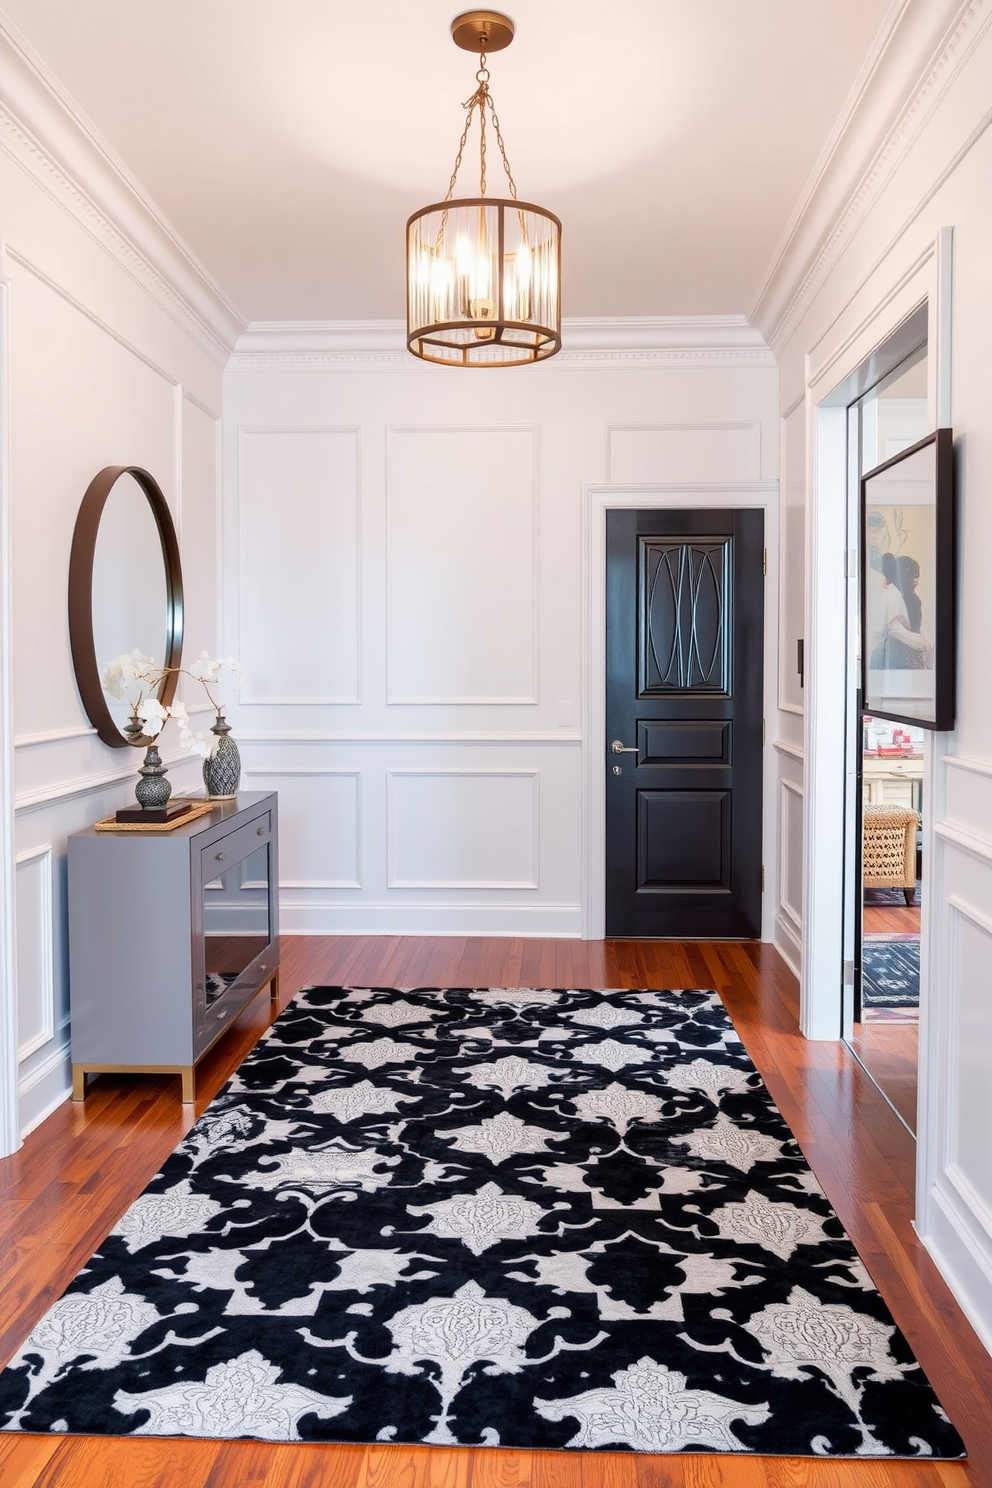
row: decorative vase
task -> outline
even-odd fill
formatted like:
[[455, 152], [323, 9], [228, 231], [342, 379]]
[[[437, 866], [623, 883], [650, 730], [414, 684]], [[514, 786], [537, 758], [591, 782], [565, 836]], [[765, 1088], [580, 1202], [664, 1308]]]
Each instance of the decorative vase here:
[[148, 746], [143, 764], [139, 770], [140, 778], [135, 789], [135, 795], [141, 807], [146, 810], [155, 810], [164, 808], [172, 793], [171, 783], [166, 778], [167, 771], [161, 759], [157, 746], [154, 742]]
[[203, 777], [206, 796], [217, 799], [230, 799], [236, 796], [240, 782], [241, 762], [238, 747], [231, 734], [231, 727], [220, 710], [211, 731], [218, 739], [214, 754], [203, 761]]
[[[158, 810], [164, 808], [172, 793], [171, 783], [166, 779], [167, 771], [161, 760], [157, 745], [154, 741], [148, 745], [143, 763], [139, 770], [139, 779], [135, 788], [135, 796], [143, 810]], [[144, 725], [133, 715], [125, 724], [123, 729], [131, 744], [137, 746], [142, 738]]]

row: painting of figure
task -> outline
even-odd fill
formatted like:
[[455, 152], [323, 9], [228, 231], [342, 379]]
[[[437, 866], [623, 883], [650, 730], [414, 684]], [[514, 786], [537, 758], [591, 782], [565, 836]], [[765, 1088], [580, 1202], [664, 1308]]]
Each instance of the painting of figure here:
[[[941, 645], [938, 571], [937, 443], [932, 436], [869, 474], [862, 481], [862, 546], [863, 580], [862, 639], [864, 710], [887, 717], [937, 726], [937, 659]], [[942, 637], [946, 651], [949, 634]]]

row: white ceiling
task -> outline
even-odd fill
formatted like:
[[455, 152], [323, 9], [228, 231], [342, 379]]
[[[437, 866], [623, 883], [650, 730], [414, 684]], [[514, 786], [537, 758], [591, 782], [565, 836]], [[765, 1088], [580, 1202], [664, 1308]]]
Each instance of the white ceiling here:
[[[404, 313], [404, 225], [409, 213], [444, 195], [476, 66], [449, 38], [459, 0], [3, 0], [0, 22], [28, 44], [109, 144], [247, 320], [400, 318]], [[556, 211], [563, 221], [563, 309], [568, 317], [750, 313], [791, 214], [893, 6], [882, 0], [507, 0], [518, 31], [512, 48], [491, 57], [492, 91], [520, 195]], [[460, 191], [477, 191], [477, 155], [467, 153]]]

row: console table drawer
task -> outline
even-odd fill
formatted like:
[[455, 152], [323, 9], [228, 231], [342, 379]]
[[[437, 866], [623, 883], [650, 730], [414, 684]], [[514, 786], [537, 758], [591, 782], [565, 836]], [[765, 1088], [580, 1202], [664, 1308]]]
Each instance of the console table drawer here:
[[228, 834], [222, 839], [202, 849], [200, 855], [202, 881], [204, 885], [211, 882], [230, 867], [248, 857], [261, 846], [268, 842], [271, 836], [270, 812], [262, 816]]

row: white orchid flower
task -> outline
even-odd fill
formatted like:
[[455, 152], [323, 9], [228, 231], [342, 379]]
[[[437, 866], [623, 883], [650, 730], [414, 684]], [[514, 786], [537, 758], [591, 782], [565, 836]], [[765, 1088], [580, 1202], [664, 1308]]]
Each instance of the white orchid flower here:
[[148, 683], [157, 684], [163, 674], [163, 670], [154, 659], [135, 648], [131, 653], [123, 653], [107, 663], [100, 677], [101, 685], [108, 694], [117, 699], [126, 698], [128, 687], [136, 683]]
[[187, 725], [183, 725], [180, 730], [179, 741], [181, 748], [190, 753], [197, 754], [205, 759], [211, 756], [213, 752], [212, 745], [212, 740], [207, 738], [202, 732], [194, 733]]
[[181, 728], [187, 728], [189, 720], [188, 711], [185, 704], [181, 701], [174, 701], [168, 709], [169, 716], [177, 722]]
[[145, 681], [152, 677], [157, 677], [161, 670], [156, 661], [151, 657], [142, 652], [139, 648], [135, 648], [130, 654], [126, 653], [119, 658], [122, 667], [122, 671], [125, 681]]
[[137, 707], [136, 714], [143, 724], [145, 734], [149, 737], [155, 738], [161, 730], [169, 715], [168, 711], [155, 696], [144, 699]]
[[100, 676], [101, 687], [109, 695], [116, 699], [123, 699], [125, 695], [125, 685], [122, 667], [122, 657], [116, 657], [106, 665]]
[[191, 677], [205, 683], [214, 679], [219, 671], [222, 664], [219, 660], [211, 659], [206, 651], [203, 651], [198, 659], [191, 664], [189, 671]]
[[239, 689], [244, 686], [246, 678], [245, 670], [239, 661], [232, 657], [228, 657], [223, 663], [231, 672]]

